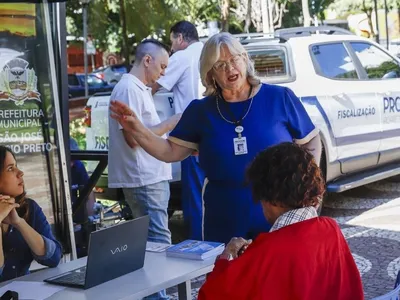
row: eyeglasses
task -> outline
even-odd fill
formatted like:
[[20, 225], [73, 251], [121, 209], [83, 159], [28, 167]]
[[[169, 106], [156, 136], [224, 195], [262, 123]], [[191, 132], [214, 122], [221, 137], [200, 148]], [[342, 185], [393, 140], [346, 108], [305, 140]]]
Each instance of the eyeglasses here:
[[228, 66], [236, 66], [240, 63], [242, 56], [242, 54], [238, 54], [233, 56], [227, 61], [218, 61], [213, 65], [213, 69], [216, 71], [226, 71], [228, 68]]

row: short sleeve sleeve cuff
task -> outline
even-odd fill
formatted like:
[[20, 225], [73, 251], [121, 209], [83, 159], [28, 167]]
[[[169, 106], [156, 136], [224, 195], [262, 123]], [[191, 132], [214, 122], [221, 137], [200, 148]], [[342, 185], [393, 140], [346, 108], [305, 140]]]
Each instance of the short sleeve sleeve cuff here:
[[175, 144], [191, 149], [198, 151], [199, 150], [199, 146], [198, 144], [186, 141], [180, 139], [169, 135], [168, 140]]
[[299, 98], [295, 95], [293, 91], [288, 88], [285, 88], [285, 107], [287, 118], [287, 122], [288, 128], [292, 136], [294, 142], [300, 145], [306, 144], [319, 133], [318, 129], [316, 128], [306, 110]]
[[168, 80], [169, 79], [164, 76], [162, 77], [158, 80], [157, 79], [157, 83], [165, 89], [169, 91], [173, 90], [171, 85], [168, 81]]
[[312, 131], [303, 138], [299, 139], [294, 139], [294, 142], [299, 145], [303, 145], [308, 143], [309, 142], [315, 137], [319, 134], [319, 130], [318, 128], [314, 128]]
[[200, 117], [202, 115], [202, 106], [203, 100], [193, 100], [186, 109], [183, 113], [181, 118], [176, 126], [169, 135], [168, 140], [171, 142], [184, 147], [195, 150], [199, 150], [200, 137], [201, 133], [200, 124], [203, 123]]

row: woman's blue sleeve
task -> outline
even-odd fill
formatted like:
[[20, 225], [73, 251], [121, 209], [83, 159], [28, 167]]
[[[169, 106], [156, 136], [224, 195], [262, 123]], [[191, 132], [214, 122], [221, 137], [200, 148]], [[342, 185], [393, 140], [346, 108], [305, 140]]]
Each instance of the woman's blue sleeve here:
[[34, 209], [34, 215], [35, 223], [33, 227], [43, 238], [45, 245], [46, 253], [42, 256], [38, 256], [32, 253], [35, 260], [41, 264], [50, 267], [56, 267], [59, 263], [61, 259], [62, 253], [62, 249], [61, 244], [57, 241], [52, 232], [49, 224], [40, 206], [35, 202], [33, 203], [35, 204], [30, 207]]
[[285, 107], [287, 118], [287, 122], [288, 128], [294, 140], [298, 144], [306, 144], [319, 133], [308, 114], [303, 105], [299, 99], [290, 88], [285, 88]]
[[186, 147], [191, 149], [198, 150], [198, 145], [200, 142], [200, 128], [201, 124], [200, 117], [202, 115], [201, 111], [203, 107], [202, 102], [205, 100], [193, 100], [186, 109], [183, 113], [180, 120], [174, 129], [169, 135], [169, 140], [175, 143]]

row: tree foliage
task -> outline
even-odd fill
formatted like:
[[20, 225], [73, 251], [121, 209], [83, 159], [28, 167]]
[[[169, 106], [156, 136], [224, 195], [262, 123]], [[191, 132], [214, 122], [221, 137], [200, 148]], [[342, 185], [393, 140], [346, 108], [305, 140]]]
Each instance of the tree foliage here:
[[[339, 16], [347, 15], [351, 13], [365, 13], [367, 16], [368, 22], [370, 29], [371, 33], [375, 34], [372, 20], [375, 7], [374, 4], [374, 0], [337, 0], [329, 7], [337, 12]], [[400, 0], [386, 0], [387, 5], [389, 10], [393, 8], [398, 7]], [[377, 1], [377, 5], [378, 9], [384, 8], [384, 1]]]
[[[121, 20], [121, 3], [124, 3], [126, 18], [126, 32], [132, 45], [147, 37], [158, 37], [168, 41], [169, 37], [169, 28], [176, 22], [184, 19], [197, 24], [208, 20], [219, 19], [220, 13], [218, 4], [220, 0], [109, 0], [92, 0], [88, 7], [88, 32], [95, 38], [97, 46], [103, 50], [120, 51], [123, 45], [123, 36]], [[67, 2], [67, 25], [68, 34], [77, 37], [81, 37], [83, 32], [82, 6], [78, 0], [72, 0]]]
[[[262, 31], [262, 24], [261, 1], [267, 0], [91, 0], [88, 9], [88, 33], [94, 37], [97, 47], [103, 50], [122, 53], [126, 57], [128, 51], [132, 53], [132, 46], [147, 37], [161, 38], [165, 42], [169, 42], [169, 28], [176, 22], [180, 20], [187, 20], [197, 25], [206, 27], [207, 22], [217, 20], [221, 26], [233, 33], [242, 32], [246, 26], [248, 31]], [[271, 4], [274, 28], [296, 26], [300, 25], [301, 20], [302, 0], [270, 0]], [[68, 34], [78, 38], [82, 36], [83, 29], [82, 12], [82, 4], [77, 0], [69, 0], [67, 4], [67, 26]], [[318, 14], [334, 0], [311, 0], [310, 7], [311, 15]], [[125, 22], [121, 19], [121, 13], [126, 15]], [[340, 1], [363, 1], [361, 0], [336, 0]], [[121, 10], [122, 4], [126, 11]]]
[[[374, 11], [374, 0], [337, 0], [329, 7], [336, 11], [339, 16], [348, 14], [353, 13], [358, 13], [362, 12], [366, 13], [368, 11]], [[389, 9], [396, 7], [400, 0], [386, 0]], [[377, 0], [378, 9], [384, 8], [384, 1]]]

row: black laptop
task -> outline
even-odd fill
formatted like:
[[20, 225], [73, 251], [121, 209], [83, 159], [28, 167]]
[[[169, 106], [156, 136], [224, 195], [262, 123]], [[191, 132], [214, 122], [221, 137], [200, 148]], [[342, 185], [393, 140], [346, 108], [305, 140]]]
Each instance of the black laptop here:
[[88, 257], [86, 266], [46, 279], [43, 281], [53, 284], [79, 288], [88, 289], [95, 286], [142, 268], [144, 264], [146, 245], [148, 235], [149, 217], [146, 215], [133, 220], [127, 221], [114, 226], [91, 233], [89, 243]]

